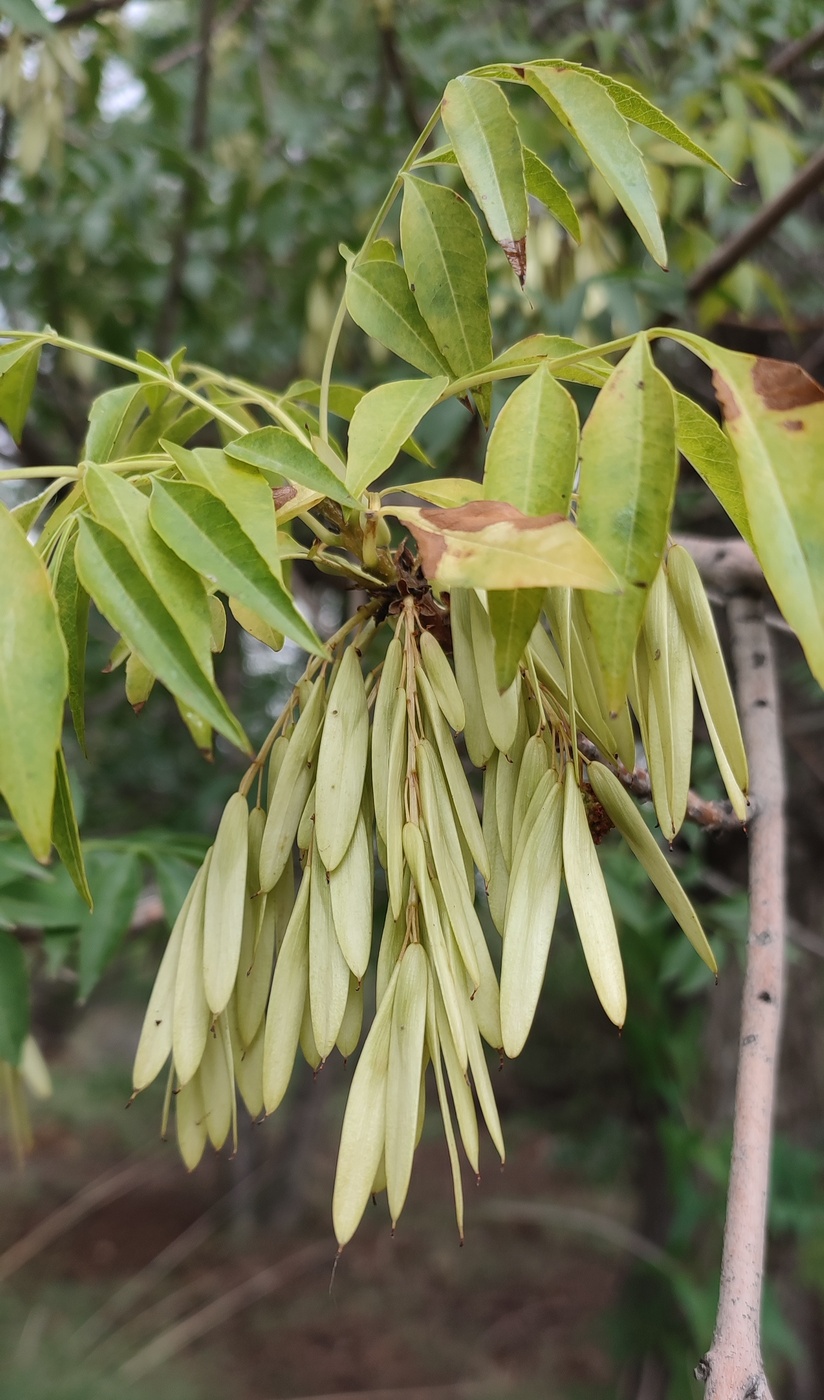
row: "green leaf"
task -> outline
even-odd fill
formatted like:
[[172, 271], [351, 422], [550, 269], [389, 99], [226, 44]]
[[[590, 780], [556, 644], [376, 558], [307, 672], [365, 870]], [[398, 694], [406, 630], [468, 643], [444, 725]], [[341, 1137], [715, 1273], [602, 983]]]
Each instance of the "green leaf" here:
[[530, 148], [524, 148], [523, 153], [526, 184], [529, 195], [540, 201], [578, 243], [581, 239], [581, 231], [577, 212], [565, 188], [557, 179], [549, 167]]
[[[343, 505], [354, 507], [358, 506], [339, 478], [307, 447], [285, 429], [275, 426], [262, 428], [227, 445], [225, 452], [231, 460], [251, 464], [262, 471], [276, 474], [278, 485], [281, 478], [304, 486]], [[375, 266], [389, 266], [383, 263]]]
[[[577, 459], [579, 431], [578, 412], [571, 397], [542, 365], [512, 393], [498, 416], [489, 439], [484, 476], [484, 495], [487, 500], [505, 501], [531, 516], [568, 513]], [[496, 678], [500, 689], [505, 689], [512, 681], [543, 606], [544, 589], [490, 593], [489, 612], [495, 647]]]
[[29, 983], [24, 953], [17, 939], [7, 932], [0, 930], [0, 1059], [14, 1065], [18, 1065], [23, 1044], [29, 1031]]
[[570, 65], [604, 87], [623, 118], [643, 126], [668, 140], [726, 175], [726, 171], [706, 150], [696, 143], [673, 121], [634, 88], [596, 70], [584, 66]]
[[56, 753], [60, 741], [64, 705], [68, 683], [66, 649], [46, 567], [7, 508], [0, 503], [0, 595], [3, 601], [4, 621], [0, 631], [0, 790], [34, 857], [47, 862], [50, 853]]
[[5, 424], [15, 442], [19, 443], [36, 380], [42, 344], [38, 341], [5, 348], [0, 355], [0, 418]]
[[434, 404], [448, 385], [448, 378], [442, 376], [432, 379], [395, 381], [377, 387], [364, 396], [355, 410], [350, 427], [346, 484], [354, 496], [359, 496], [391, 466], [404, 444], [425, 414]]
[[580, 144], [613, 192], [637, 230], [648, 251], [662, 267], [666, 267], [667, 255], [663, 232], [642, 156], [632, 140], [627, 123], [607, 91], [584, 72], [571, 67], [557, 68], [528, 66], [524, 69], [526, 79]]
[[444, 164], [454, 166], [458, 166], [458, 159], [451, 144], [447, 143], [436, 148], [424, 155], [419, 156], [413, 163], [412, 169], [426, 168], [435, 165]]
[[62, 748], [57, 753], [56, 781], [53, 820], [53, 840], [59, 856], [67, 870], [78, 892], [91, 909], [92, 899], [86, 872], [67, 768]]
[[441, 375], [449, 369], [419, 309], [403, 270], [397, 263], [381, 260], [352, 266], [349, 270], [346, 283], [346, 305], [352, 318], [361, 329], [388, 349], [427, 375]]
[[753, 545], [737, 457], [731, 442], [716, 421], [696, 403], [685, 395], [676, 391], [676, 442], [679, 450], [714, 494], [743, 538]]
[[674, 398], [668, 380], [654, 367], [645, 336], [638, 336], [598, 396], [583, 431], [577, 517], [580, 528], [626, 584], [622, 597], [585, 596], [585, 609], [603, 671], [609, 709], [616, 713], [624, 701], [628, 674], [651, 583], [656, 575], [665, 545], [671, 515], [677, 475]]
[[101, 395], [92, 403], [89, 413], [89, 425], [83, 450], [83, 458], [99, 463], [106, 463], [122, 455], [122, 445], [135, 425], [145, 404], [144, 390], [140, 384], [129, 384], [108, 391]]
[[555, 361], [580, 352], [587, 353], [587, 347], [569, 338], [538, 333], [525, 338], [515, 344], [494, 359], [488, 368], [499, 368], [512, 365], [525, 364], [545, 359], [552, 374], [559, 379], [601, 387], [615, 368], [603, 357], [592, 355], [578, 364], [556, 367]]
[[[346, 384], [331, 384], [329, 392], [329, 411], [350, 423], [358, 404], [365, 395], [366, 391], [357, 386]], [[401, 449], [410, 456], [429, 467], [435, 467], [433, 463], [414, 438], [409, 437]], [[320, 390], [318, 385], [314, 384], [300, 397], [306, 402], [316, 405], [319, 401]]]
[[571, 397], [543, 365], [514, 390], [498, 415], [489, 440], [484, 471], [484, 495], [486, 499], [507, 501], [528, 515], [568, 514], [577, 457], [579, 431], [578, 412]]
[[33, 0], [0, 0], [0, 15], [6, 16], [17, 27], [26, 33], [44, 36], [53, 33], [53, 26]]
[[769, 586], [785, 618], [798, 635], [814, 678], [824, 686], [824, 471], [824, 389], [797, 365], [722, 349], [690, 333], [674, 333], [712, 367], [714, 386], [736, 453], [754, 547]]
[[85, 913], [79, 927], [79, 993], [82, 1000], [87, 998], [117, 950], [129, 927], [142, 885], [141, 860], [134, 851], [92, 850], [88, 857], [89, 880], [94, 897], [94, 911]]
[[[165, 482], [156, 479], [153, 484], [150, 513], [153, 526], [170, 547], [194, 569], [214, 581], [224, 593], [238, 598], [278, 631], [283, 633], [314, 654], [324, 656], [325, 650], [317, 635], [297, 610], [290, 596], [258, 553], [224, 504], [202, 488], [187, 483]], [[204, 718], [212, 719], [202, 705], [187, 700]], [[182, 700], [188, 699], [178, 688], [173, 687]], [[138, 648], [148, 661], [145, 650]]]
[[[22, 502], [11, 509], [11, 514], [23, 530], [28, 533], [37, 521], [45, 508], [57, 493], [65, 489], [66, 485], [66, 478], [58, 478], [47, 485], [45, 489], [31, 499]], [[2, 480], [2, 473], [0, 473], [0, 480]]]
[[242, 461], [229, 461], [223, 449], [205, 448], [187, 449], [170, 442], [166, 447], [185, 480], [206, 489], [225, 505], [276, 577], [283, 579], [277, 545], [277, 527], [271, 486], [256, 467]]
[[596, 550], [571, 522], [556, 516], [529, 518], [508, 504], [483, 500], [452, 509], [397, 507], [384, 507], [384, 513], [394, 515], [410, 528], [418, 545], [426, 577], [440, 588], [465, 587], [493, 590], [519, 588], [575, 587], [615, 591], [621, 583]]
[[409, 495], [415, 496], [441, 507], [448, 508], [469, 503], [483, 498], [483, 489], [478, 483], [467, 478], [453, 478], [437, 477], [430, 481], [422, 481], [407, 483], [395, 489]]
[[[410, 175], [405, 176], [400, 233], [406, 275], [420, 311], [439, 349], [456, 377], [464, 377], [484, 367], [492, 359], [492, 340], [488, 300], [486, 254], [478, 220], [467, 203], [456, 192]], [[476, 396], [484, 422], [488, 422], [491, 403], [491, 388], [487, 385]]]
[[75, 554], [78, 576], [101, 613], [169, 690], [206, 718], [232, 742], [248, 752], [249, 743], [223, 698], [203, 673], [178, 625], [120, 540], [105, 527], [90, 519], [82, 518]]
[[70, 542], [62, 554], [53, 585], [60, 627], [66, 644], [68, 659], [68, 699], [75, 732], [82, 751], [86, 753], [85, 724], [85, 666], [88, 631], [89, 596], [78, 580], [72, 543]]
[[522, 286], [526, 270], [526, 238], [528, 214], [523, 158], [518, 127], [505, 95], [496, 84], [485, 79], [465, 75], [448, 82], [441, 104], [441, 118], [466, 181], [483, 213], [493, 237], [501, 245]]
[[85, 469], [86, 493], [95, 518], [116, 536], [126, 547], [135, 562], [176, 622], [201, 670], [211, 683], [214, 679], [211, 643], [211, 623], [207, 593], [199, 576], [171, 551], [153, 529], [149, 517], [149, 502], [144, 493], [115, 473], [91, 463]]

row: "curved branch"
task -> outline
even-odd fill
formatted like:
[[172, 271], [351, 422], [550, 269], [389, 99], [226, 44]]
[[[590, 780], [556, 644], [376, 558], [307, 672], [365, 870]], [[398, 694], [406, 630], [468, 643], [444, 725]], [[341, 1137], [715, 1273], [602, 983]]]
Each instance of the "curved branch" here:
[[695, 1371], [697, 1378], [707, 1381], [706, 1400], [772, 1400], [761, 1357], [760, 1326], [776, 1075], [779, 1051], [786, 935], [784, 802], [785, 788], [776, 669], [762, 602], [749, 596], [733, 599], [729, 610], [741, 715], [757, 806], [750, 828], [750, 922], [743, 994], [731, 1161], [717, 1319], [712, 1346]]

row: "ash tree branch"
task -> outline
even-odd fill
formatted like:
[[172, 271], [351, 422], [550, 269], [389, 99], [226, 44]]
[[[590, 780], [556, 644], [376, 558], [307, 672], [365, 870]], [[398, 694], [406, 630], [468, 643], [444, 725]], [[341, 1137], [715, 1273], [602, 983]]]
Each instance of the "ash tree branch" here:
[[750, 826], [750, 922], [743, 992], [731, 1162], [716, 1326], [711, 1348], [696, 1369], [696, 1377], [706, 1381], [706, 1400], [772, 1400], [762, 1361], [760, 1328], [774, 1107], [780, 1038], [786, 935], [784, 775], [776, 668], [762, 599], [744, 595], [731, 600], [729, 612], [740, 709], [757, 807]]

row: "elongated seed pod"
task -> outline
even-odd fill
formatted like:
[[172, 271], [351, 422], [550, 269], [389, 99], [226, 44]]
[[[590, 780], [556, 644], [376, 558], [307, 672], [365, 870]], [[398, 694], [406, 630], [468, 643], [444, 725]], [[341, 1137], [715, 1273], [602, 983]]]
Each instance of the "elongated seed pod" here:
[[479, 1134], [475, 1103], [467, 1072], [467, 1066], [461, 1067], [445, 1008], [434, 978], [429, 978], [434, 988], [438, 1034], [456, 1113], [460, 1137], [468, 1160], [476, 1176], [479, 1172]]
[[561, 789], [554, 774], [547, 773], [542, 781], [543, 798], [531, 824], [524, 823], [525, 840], [519, 860], [510, 882], [502, 951], [500, 1000], [501, 1027], [504, 1052], [512, 1058], [521, 1052], [532, 1024], [543, 984], [557, 909], [562, 871], [562, 831], [563, 803]]
[[465, 727], [465, 707], [456, 679], [445, 653], [432, 633], [424, 631], [420, 640], [420, 651], [422, 664], [441, 712], [452, 729], [459, 732]]
[[404, 878], [403, 908], [399, 917], [395, 920], [388, 902], [383, 926], [377, 960], [375, 1001], [376, 1007], [380, 1005], [404, 945], [406, 929], [406, 908], [410, 891], [410, 876], [407, 868]]
[[511, 893], [512, 885], [518, 874], [526, 842], [537, 820], [546, 798], [556, 785], [558, 780], [556, 772], [553, 768], [549, 768], [540, 778], [531, 799], [521, 826], [517, 846], [514, 852], [512, 867], [509, 880], [509, 892]]
[[315, 809], [316, 783], [309, 791], [299, 822], [295, 838], [299, 851], [304, 852], [308, 851], [313, 842]]
[[403, 662], [403, 645], [396, 635], [388, 645], [380, 676], [373, 714], [371, 747], [372, 771], [372, 782], [376, 826], [382, 840], [386, 842], [386, 808], [388, 780], [389, 748], [396, 693], [400, 684]]
[[456, 1216], [459, 1238], [462, 1243], [464, 1235], [464, 1202], [460, 1163], [445, 1083], [435, 1009], [435, 996], [433, 984], [430, 977], [427, 991], [426, 1042], [433, 1065], [439, 1104], [443, 1123], [451, 1169]]
[[618, 937], [606, 887], [591, 834], [582, 795], [577, 783], [572, 764], [567, 764], [564, 786], [563, 843], [564, 874], [572, 908], [590, 975], [602, 1006], [612, 1022], [621, 1028], [626, 1017], [626, 990]]
[[658, 572], [650, 590], [642, 630], [646, 648], [654, 713], [649, 717], [650, 745], [654, 750], [656, 724], [659, 737], [668, 811], [671, 819], [671, 831], [664, 831], [670, 841], [680, 828], [686, 811], [692, 743], [692, 687], [686, 639], [667, 585], [666, 576], [662, 567]]
[[424, 1044], [428, 975], [426, 954], [420, 943], [409, 943], [402, 958], [393, 1001], [387, 1079], [385, 1157], [388, 1200], [393, 1228], [401, 1212], [407, 1195], [417, 1134], [421, 1071]]
[[479, 690], [486, 724], [496, 748], [505, 753], [509, 751], [515, 739], [518, 723], [518, 702], [520, 687], [520, 676], [502, 693], [498, 691], [494, 655], [494, 642], [487, 612], [479, 597], [473, 591], [469, 599], [472, 643]]
[[[250, 1046], [244, 1048], [233, 1034], [232, 1041], [234, 1071], [238, 1090], [249, 1113], [253, 1119], [257, 1118], [263, 1110], [263, 1059], [265, 1032], [265, 1024], [262, 1022], [255, 1037]], [[226, 1014], [231, 1011], [231, 1002]]]
[[725, 745], [721, 741], [713, 721], [711, 706], [704, 695], [701, 679], [693, 662], [692, 672], [694, 685], [703, 714], [718, 767], [729, 799], [736, 815], [742, 823], [746, 823], [748, 815], [748, 800], [738, 783], [728, 759]]
[[695, 910], [638, 808], [619, 780], [608, 768], [598, 763], [592, 763], [588, 765], [589, 781], [596, 796], [644, 869], [696, 951], [713, 973], [717, 972], [717, 964]]
[[469, 1066], [479, 1105], [490, 1135], [503, 1164], [505, 1160], [505, 1148], [500, 1121], [485, 1054], [477, 1025], [472, 1015], [468, 1002], [461, 1002], [467, 1045]]
[[329, 872], [329, 890], [335, 930], [340, 947], [351, 972], [359, 982], [366, 972], [371, 951], [373, 916], [373, 873], [371, 864], [369, 835], [364, 812], [360, 811], [351, 842], [343, 859], [333, 872]]
[[323, 1064], [323, 1057], [318, 1049], [314, 1034], [311, 1012], [311, 1005], [309, 995], [307, 994], [300, 1026], [299, 1043], [300, 1049], [304, 1059], [315, 1075]]
[[521, 761], [528, 737], [528, 732], [524, 709], [520, 706], [519, 723], [515, 738], [508, 753], [502, 753], [497, 765], [495, 798], [497, 823], [499, 839], [507, 868], [511, 868], [513, 849], [512, 837], [515, 795], [517, 787]]
[[316, 846], [311, 855], [309, 942], [309, 993], [313, 1034], [321, 1059], [325, 1060], [334, 1047], [346, 1008], [350, 974], [336, 934], [327, 874]]
[[542, 735], [532, 735], [526, 743], [520, 764], [512, 811], [512, 852], [515, 853], [528, 808], [541, 777], [549, 770], [549, 753]]
[[[625, 698], [616, 716], [610, 713], [602, 671], [581, 593], [576, 591], [572, 598], [572, 612], [574, 631], [582, 659], [591, 678], [595, 699], [601, 719], [612, 739], [611, 756], [617, 758], [631, 772], [635, 766], [635, 741], [628, 704]], [[576, 680], [576, 697], [578, 692], [578, 685]]]
[[466, 895], [466, 885], [450, 853], [450, 846], [457, 844], [457, 834], [453, 827], [451, 834], [441, 818], [436, 787], [440, 770], [433, 757], [428, 741], [423, 739], [418, 746], [416, 758], [422, 804], [434, 865], [447, 913], [463, 961], [474, 987], [479, 986], [480, 974], [469, 929], [462, 892]]
[[176, 975], [172, 1019], [173, 1057], [176, 1074], [181, 1085], [186, 1085], [196, 1072], [200, 1062], [212, 1017], [206, 998], [203, 983], [203, 920], [207, 878], [214, 848], [210, 848], [194, 883], [192, 900], [185, 919]]
[[208, 1036], [197, 1078], [202, 1097], [207, 1135], [216, 1151], [222, 1147], [230, 1131], [232, 1119], [232, 1099], [234, 1095], [234, 1082], [229, 1073], [222, 1044], [214, 1030]]
[[267, 778], [267, 810], [271, 807], [276, 783], [289, 746], [289, 738], [282, 733], [275, 740], [269, 755]]
[[185, 923], [195, 893], [197, 877], [195, 877], [173, 926], [148, 1003], [133, 1066], [133, 1087], [137, 1093], [152, 1083], [166, 1062], [172, 1049], [172, 1032], [175, 983]]
[[509, 878], [509, 872], [505, 862], [497, 828], [497, 817], [495, 800], [497, 763], [504, 760], [496, 753], [488, 764], [484, 774], [483, 829], [489, 859], [490, 872], [487, 881], [487, 894], [490, 914], [494, 925], [499, 933], [503, 933]]
[[207, 1002], [214, 1015], [225, 1009], [236, 980], [242, 935], [247, 873], [249, 816], [246, 798], [237, 791], [229, 798], [219, 825], [206, 885], [203, 943], [203, 979]]
[[180, 1154], [189, 1173], [196, 1168], [202, 1156], [207, 1138], [207, 1132], [204, 1107], [198, 1078], [194, 1077], [187, 1083], [178, 1087], [175, 1097], [175, 1114], [177, 1139]]
[[393, 1006], [399, 971], [397, 967], [388, 986], [365, 1043], [354, 1073], [343, 1120], [333, 1193], [332, 1212], [334, 1232], [341, 1248], [351, 1239], [361, 1219], [372, 1190], [384, 1152], [386, 1117], [386, 1092]]
[[748, 765], [735, 704], [712, 612], [697, 567], [686, 549], [679, 545], [672, 545], [667, 558], [666, 570], [672, 596], [684, 629], [691, 654], [694, 671], [700, 684], [699, 697], [706, 719], [711, 720], [711, 732], [715, 733], [718, 750], [723, 754], [737, 791], [746, 794], [748, 787]]
[[369, 736], [369, 719], [366, 694], [359, 656], [355, 645], [351, 644], [345, 652], [330, 692], [319, 749], [315, 809], [315, 835], [318, 849], [327, 870], [334, 870], [342, 859], [351, 841], [360, 808], [366, 772]]
[[276, 884], [290, 856], [304, 806], [315, 780], [315, 761], [325, 700], [325, 689], [322, 680], [317, 680], [313, 686], [285, 752], [271, 796], [260, 854], [260, 872], [261, 888], [268, 891]]
[[310, 875], [308, 869], [303, 876], [292, 913], [275, 966], [271, 992], [266, 1016], [263, 1058], [263, 1095], [266, 1112], [272, 1113], [283, 1099], [290, 1082], [299, 1042], [300, 1030], [309, 983], [309, 909]]
[[240, 1038], [244, 1047], [251, 1044], [263, 1020], [271, 987], [275, 946], [275, 909], [272, 892], [268, 895], [259, 895], [255, 901], [248, 899], [244, 919], [244, 932], [234, 1000]]
[[336, 1042], [337, 1048], [345, 1061], [354, 1053], [360, 1038], [363, 1016], [363, 986], [350, 972], [349, 990], [344, 1014]]
[[[475, 864], [485, 879], [489, 878], [490, 868], [487, 850], [473, 795], [453, 739], [435, 698], [428, 680], [421, 668], [416, 668], [416, 681], [424, 706], [434, 742], [449, 790], [450, 800]], [[489, 760], [494, 763], [496, 754]]]
[[390, 738], [386, 816], [387, 879], [392, 912], [395, 919], [400, 916], [403, 894], [403, 863], [404, 785], [407, 762], [407, 698], [405, 689], [401, 686], [397, 691]]
[[441, 993], [459, 1060], [464, 1071], [467, 1064], [465, 1039], [459, 1003], [459, 993], [452, 971], [434, 889], [429, 875], [423, 838], [418, 826], [408, 822], [403, 829], [403, 846], [408, 865], [420, 899], [433, 975]]
[[454, 664], [457, 684], [465, 707], [464, 737], [468, 754], [473, 765], [482, 769], [496, 749], [488, 728], [484, 713], [475, 661], [470, 612], [470, 591], [463, 589], [454, 589], [450, 595], [450, 614]]
[[248, 826], [247, 890], [250, 895], [255, 895], [260, 889], [259, 866], [260, 851], [266, 820], [266, 814], [263, 808], [258, 805], [249, 811]]

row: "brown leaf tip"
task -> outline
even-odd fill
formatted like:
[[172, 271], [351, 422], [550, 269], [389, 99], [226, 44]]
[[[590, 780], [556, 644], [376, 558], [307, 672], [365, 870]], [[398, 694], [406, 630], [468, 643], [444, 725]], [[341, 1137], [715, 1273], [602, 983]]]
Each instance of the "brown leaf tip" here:
[[515, 240], [501, 240], [501, 245], [509, 263], [517, 276], [522, 290], [525, 283], [527, 261], [526, 256], [526, 237]]

